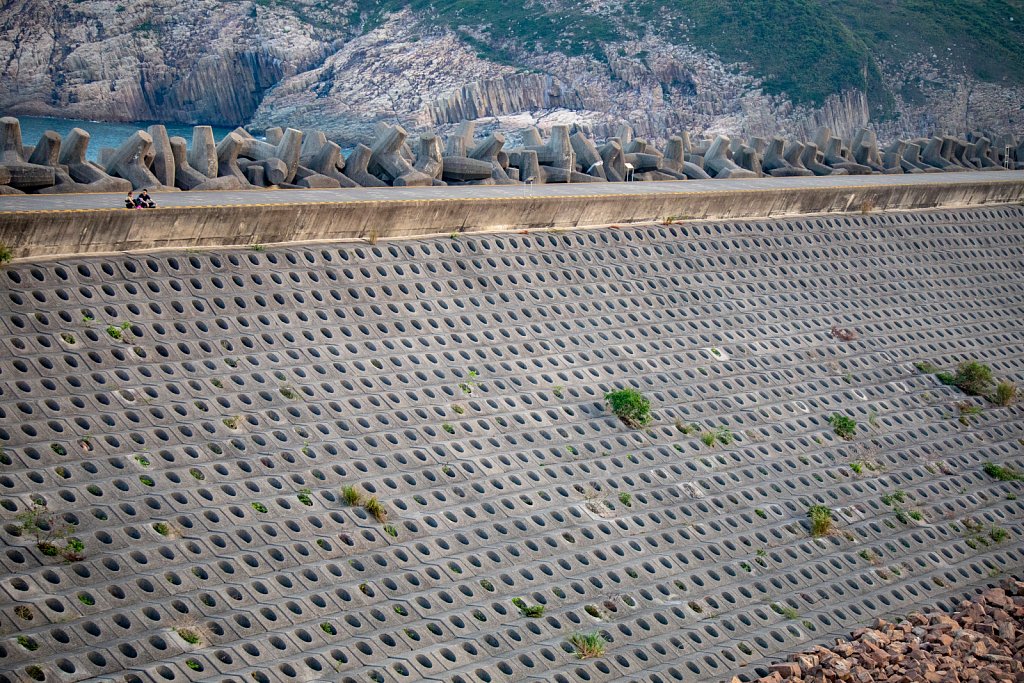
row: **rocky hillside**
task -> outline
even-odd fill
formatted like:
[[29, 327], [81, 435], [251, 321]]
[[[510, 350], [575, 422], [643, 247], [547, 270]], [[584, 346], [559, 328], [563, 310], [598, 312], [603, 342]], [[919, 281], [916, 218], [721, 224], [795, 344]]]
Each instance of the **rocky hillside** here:
[[578, 120], [601, 132], [628, 120], [644, 135], [658, 138], [668, 129], [757, 134], [780, 131], [799, 134], [823, 121], [842, 133], [872, 118], [884, 135], [953, 132], [980, 127], [1019, 130], [1024, 126], [1024, 54], [1014, 47], [1024, 43], [1024, 0], [890, 3], [883, 9], [868, 1], [744, 0], [639, 0], [635, 2], [544, 0], [534, 3], [372, 0], [258, 0], [254, 1], [172, 0], [11, 0], [0, 9], [0, 112], [14, 114], [43, 114], [117, 120], [168, 120], [262, 127], [280, 124], [326, 127], [341, 141], [363, 140], [378, 121], [399, 122], [412, 129], [478, 118], [502, 128]]

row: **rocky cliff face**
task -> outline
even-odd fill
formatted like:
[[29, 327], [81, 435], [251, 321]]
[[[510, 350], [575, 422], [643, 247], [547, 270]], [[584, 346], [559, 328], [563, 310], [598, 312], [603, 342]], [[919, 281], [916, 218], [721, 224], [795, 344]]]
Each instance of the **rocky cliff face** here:
[[249, 120], [267, 90], [283, 78], [317, 63], [324, 56], [324, 42], [294, 15], [281, 11], [269, 12], [245, 2], [224, 3], [213, 0], [142, 0], [135, 3], [11, 0], [0, 13], [0, 110], [15, 113], [122, 120], [202, 121], [227, 125]]
[[[367, 139], [378, 121], [397, 122], [414, 131], [476, 118], [489, 127], [509, 129], [528, 124], [577, 123], [599, 134], [613, 133], [624, 120], [645, 137], [658, 138], [677, 130], [764, 136], [779, 133], [805, 136], [822, 123], [845, 135], [868, 121], [868, 99], [862, 89], [837, 92], [818, 106], [799, 105], [785, 95], [767, 95], [751, 65], [725, 62], [711, 50], [650, 35], [601, 42], [599, 54], [572, 54], [557, 40], [550, 45], [506, 40], [488, 49], [488, 35], [445, 26], [407, 10], [384, 12], [368, 27], [353, 0], [328, 5], [318, 0], [269, 0], [230, 2], [210, 0], [56, 0], [9, 0], [0, 9], [0, 112], [118, 120], [162, 120], [251, 126], [256, 129], [279, 125], [324, 129], [343, 144]], [[1024, 88], [983, 83], [930, 56], [883, 66], [883, 81], [894, 102], [895, 118], [876, 125], [883, 136], [927, 134], [984, 127], [1021, 131]], [[601, 3], [588, 5], [586, 11], [603, 12]]]

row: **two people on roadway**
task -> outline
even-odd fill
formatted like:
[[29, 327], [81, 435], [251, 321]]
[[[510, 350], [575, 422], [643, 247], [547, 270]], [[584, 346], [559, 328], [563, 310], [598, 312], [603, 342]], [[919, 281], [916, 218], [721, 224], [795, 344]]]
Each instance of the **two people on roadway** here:
[[130, 190], [125, 199], [125, 208], [133, 209], [152, 208], [157, 208], [155, 203], [145, 187], [140, 192], [136, 198]]

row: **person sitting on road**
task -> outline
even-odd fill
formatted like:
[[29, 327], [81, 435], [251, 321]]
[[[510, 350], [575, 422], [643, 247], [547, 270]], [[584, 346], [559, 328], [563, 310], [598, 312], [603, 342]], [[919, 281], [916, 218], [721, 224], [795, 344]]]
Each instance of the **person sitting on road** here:
[[136, 202], [131, 191], [129, 191], [125, 199], [125, 208], [132, 209], [136, 208]]
[[155, 208], [156, 206], [154, 202], [145, 187], [139, 194], [137, 199], [137, 203], [143, 208]]

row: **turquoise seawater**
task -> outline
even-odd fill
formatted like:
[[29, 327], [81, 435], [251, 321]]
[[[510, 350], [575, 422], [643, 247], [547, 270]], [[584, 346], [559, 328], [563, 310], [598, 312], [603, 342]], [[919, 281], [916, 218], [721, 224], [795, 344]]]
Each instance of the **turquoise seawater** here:
[[[118, 147], [123, 141], [137, 130], [149, 128], [150, 122], [117, 123], [43, 117], [20, 116], [23, 144], [28, 145], [35, 145], [45, 131], [52, 130], [64, 137], [75, 127], [88, 131], [91, 137], [86, 157], [94, 161], [98, 160], [101, 147]], [[170, 136], [180, 136], [191, 142], [192, 134], [192, 126], [188, 124], [165, 124]], [[213, 130], [215, 139], [219, 139], [232, 129], [214, 126]]]

